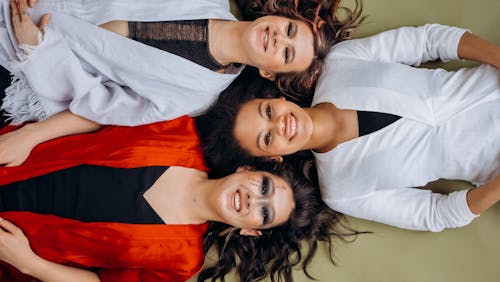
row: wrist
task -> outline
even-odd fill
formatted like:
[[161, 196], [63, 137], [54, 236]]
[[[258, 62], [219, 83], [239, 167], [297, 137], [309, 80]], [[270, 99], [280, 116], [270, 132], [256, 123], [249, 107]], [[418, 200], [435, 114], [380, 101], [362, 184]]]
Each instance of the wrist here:
[[36, 274], [41, 270], [39, 269], [43, 269], [43, 265], [46, 261], [34, 253], [32, 251], [30, 255], [30, 256], [22, 260], [22, 265], [20, 265], [14, 266], [22, 273], [31, 276], [36, 277]]
[[51, 138], [47, 136], [45, 136], [45, 132], [43, 130], [43, 126], [41, 126], [41, 122], [35, 122], [33, 123], [29, 123], [19, 129], [23, 135], [23, 139], [33, 145], [33, 147], [37, 145], [46, 141]]

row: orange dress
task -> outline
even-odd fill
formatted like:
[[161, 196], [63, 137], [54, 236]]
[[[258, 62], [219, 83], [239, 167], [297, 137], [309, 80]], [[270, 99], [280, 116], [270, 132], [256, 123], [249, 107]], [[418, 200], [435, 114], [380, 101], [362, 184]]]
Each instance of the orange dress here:
[[[58, 263], [85, 268], [96, 269], [101, 281], [185, 281], [202, 269], [204, 257], [201, 241], [208, 225], [184, 225], [132, 224], [101, 222], [97, 223], [82, 222], [49, 215], [43, 215], [26, 212], [1, 212], [0, 216], [12, 221], [21, 228], [30, 240], [30, 245], [37, 254], [44, 258]], [[117, 167], [135, 167], [159, 165], [170, 166], [180, 166], [206, 170], [201, 153], [193, 119], [188, 117], [181, 117], [176, 120], [135, 127], [106, 127], [95, 133], [64, 137], [47, 142], [36, 147], [26, 162], [20, 167], [0, 167], [0, 185], [21, 180], [81, 164], [87, 164]], [[13, 271], [11, 267], [3, 265], [0, 281], [29, 281], [29, 278]], [[0, 133], [4, 133], [12, 128], [6, 127]]]

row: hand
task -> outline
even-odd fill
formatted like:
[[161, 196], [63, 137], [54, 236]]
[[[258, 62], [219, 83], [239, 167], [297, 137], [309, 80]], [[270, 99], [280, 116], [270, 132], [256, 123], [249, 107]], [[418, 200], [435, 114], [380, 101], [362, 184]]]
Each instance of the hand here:
[[34, 262], [38, 257], [32, 250], [29, 244], [28, 238], [23, 234], [22, 230], [9, 221], [0, 218], [0, 259], [16, 268], [21, 272], [26, 273], [26, 269], [30, 267], [30, 264]]
[[[34, 46], [38, 45], [39, 41], [38, 36], [39, 32], [42, 32], [42, 36], [44, 33], [44, 28], [49, 22], [50, 18], [50, 14], [44, 14], [40, 20], [38, 28], [33, 22], [29, 16], [27, 9], [27, 0], [11, 0], [10, 4], [11, 14], [11, 19], [13, 28], [18, 44], [24, 44]], [[34, 1], [30, 1], [30, 5], [32, 2], [34, 6]]]
[[11, 132], [1, 135], [0, 136], [0, 165], [11, 166], [17, 166], [22, 164], [28, 157], [32, 150], [37, 144], [37, 143], [32, 142], [33, 138], [29, 134], [29, 124], [23, 127]]

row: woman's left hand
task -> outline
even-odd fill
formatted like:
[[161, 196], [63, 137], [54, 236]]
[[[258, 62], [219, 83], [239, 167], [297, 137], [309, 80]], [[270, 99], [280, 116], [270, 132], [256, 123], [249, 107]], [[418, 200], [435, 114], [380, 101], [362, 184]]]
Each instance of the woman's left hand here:
[[4, 219], [0, 218], [0, 259], [5, 262], [13, 266], [19, 270], [24, 273], [26, 271], [26, 267], [28, 267], [37, 256], [32, 250], [29, 244], [28, 238], [23, 234], [22, 230], [12, 223]]
[[11, 18], [12, 24], [14, 31], [18, 44], [23, 44], [35, 46], [39, 44], [38, 35], [40, 31], [44, 35], [44, 28], [49, 22], [50, 18], [50, 14], [44, 14], [40, 20], [39, 26], [36, 26], [31, 19], [28, 12], [27, 0], [11, 0], [10, 4], [11, 14]]

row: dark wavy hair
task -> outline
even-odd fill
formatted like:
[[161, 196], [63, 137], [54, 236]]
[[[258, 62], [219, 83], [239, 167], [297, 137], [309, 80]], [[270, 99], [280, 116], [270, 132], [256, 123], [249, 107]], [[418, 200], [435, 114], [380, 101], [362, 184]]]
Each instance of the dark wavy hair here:
[[[315, 278], [306, 270], [318, 248], [318, 241], [326, 242], [331, 262], [335, 264], [333, 249], [333, 239], [336, 238], [342, 241], [351, 242], [355, 240], [357, 235], [363, 233], [351, 229], [348, 225], [342, 214], [328, 208], [321, 199], [317, 178], [317, 173], [313, 161], [305, 158], [292, 156], [281, 164], [271, 163], [265, 163], [255, 164], [257, 169], [271, 172], [281, 177], [290, 184], [294, 192], [295, 206], [288, 221], [282, 225], [274, 228], [261, 230], [263, 234], [259, 237], [243, 236], [234, 230], [228, 234], [227, 230], [231, 227], [222, 223], [211, 223], [204, 239], [204, 250], [215, 249], [219, 259], [214, 265], [208, 266], [199, 274], [198, 281], [204, 281], [208, 279], [215, 281], [219, 279], [223, 282], [225, 276], [235, 268], [240, 281], [256, 281], [269, 277], [274, 281], [293, 281], [292, 269], [300, 264], [305, 274], [310, 278]], [[302, 250], [304, 242], [307, 246], [306, 251]]]
[[275, 80], [277, 87], [287, 96], [295, 101], [310, 101], [318, 78], [322, 74], [324, 69], [325, 59], [330, 49], [334, 44], [350, 38], [351, 31], [361, 24], [365, 17], [362, 14], [362, 4], [361, 0], [354, 0], [354, 7], [340, 6], [341, 0], [236, 0], [242, 11], [243, 19], [248, 20], [253, 20], [261, 16], [270, 15], [275, 15], [282, 16], [303, 21], [309, 26], [313, 33], [314, 37], [314, 56], [313, 60], [307, 69], [302, 72], [277, 73]]
[[213, 106], [204, 114], [195, 118], [196, 127], [201, 140], [201, 144], [205, 159], [209, 168], [216, 168], [216, 170], [210, 170], [209, 175], [212, 177], [221, 177], [235, 171], [236, 168], [242, 165], [250, 165], [259, 160], [248, 153], [247, 150], [243, 149], [234, 137], [234, 129], [236, 117], [242, 105], [247, 102], [256, 98], [274, 98], [282, 96], [280, 92], [272, 82], [261, 77], [256, 69], [252, 68], [245, 68], [232, 84], [221, 93]]

